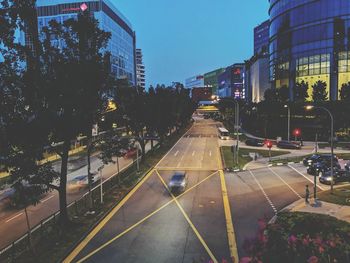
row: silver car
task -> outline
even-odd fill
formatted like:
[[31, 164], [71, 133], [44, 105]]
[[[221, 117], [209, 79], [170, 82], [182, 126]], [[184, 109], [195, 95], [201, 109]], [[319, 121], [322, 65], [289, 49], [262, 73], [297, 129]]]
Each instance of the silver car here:
[[176, 192], [174, 193], [182, 192], [184, 191], [186, 187], [188, 182], [188, 178], [186, 172], [176, 172], [172, 177], [170, 181], [168, 186], [171, 192]]

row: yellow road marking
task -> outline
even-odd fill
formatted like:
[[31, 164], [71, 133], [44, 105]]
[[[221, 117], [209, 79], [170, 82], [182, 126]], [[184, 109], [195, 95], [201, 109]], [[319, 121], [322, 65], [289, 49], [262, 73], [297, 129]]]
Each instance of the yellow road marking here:
[[217, 259], [215, 257], [202, 237], [196, 228], [193, 224], [188, 216], [182, 207], [179, 203], [177, 199], [171, 192], [164, 180], [160, 175], [156, 169], [156, 173], [163, 184], [171, 196], [182, 213], [186, 220], [189, 224], [199, 240], [209, 255], [211, 259], [214, 263], [218, 263]]
[[[174, 198], [159, 208], [142, 219], [124, 231], [105, 243], [101, 246], [91, 252], [83, 258], [78, 261], [78, 263], [82, 262], [86, 260], [112, 243], [141, 224], [154, 215], [175, 201]], [[193, 186], [175, 198], [178, 199], [192, 190], [198, 186], [212, 177], [216, 174], [217, 174], [217, 171], [216, 171]], [[66, 261], [68, 258], [63, 262], [71, 262], [80, 252], [83, 248], [75, 255], [75, 256], [70, 259], [70, 261]], [[91, 239], [87, 241], [87, 242], [84, 246], [91, 241]]]
[[63, 262], [65, 263], [72, 262], [74, 259], [85, 247], [94, 237], [106, 224], [120, 209], [130, 198], [144, 183], [153, 173], [155, 169], [152, 169], [136, 186], [132, 189], [118, 205], [102, 220], [89, 234], [68, 256]]
[[228, 197], [226, 184], [224, 174], [222, 170], [219, 171], [220, 176], [222, 192], [224, 209], [226, 222], [227, 231], [229, 246], [230, 254], [233, 261], [234, 262], [238, 262], [239, 260], [237, 246], [234, 228], [233, 225], [231, 211], [229, 202]]
[[166, 171], [210, 171], [210, 170], [214, 171], [215, 170], [216, 172], [216, 169], [209, 169], [197, 167], [157, 167], [157, 170]]

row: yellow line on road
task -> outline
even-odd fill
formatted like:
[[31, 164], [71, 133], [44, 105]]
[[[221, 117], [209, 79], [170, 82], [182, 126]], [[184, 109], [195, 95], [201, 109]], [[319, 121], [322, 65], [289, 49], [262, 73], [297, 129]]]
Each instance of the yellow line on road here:
[[[78, 261], [77, 260], [78, 263], [83, 262], [109, 245], [129, 232], [138, 226], [157, 213], [175, 201], [173, 199], [168, 202], [139, 221], [124, 231], [105, 243], [101, 246], [94, 250], [84, 257]], [[212, 177], [216, 174], [217, 174], [217, 171], [216, 171], [193, 186], [175, 198], [178, 199], [192, 190], [198, 186]], [[71, 262], [77, 255], [81, 251], [77, 251], [79, 252], [73, 257], [72, 257], [70, 261], [63, 261], [66, 262]], [[85, 247], [87, 243], [91, 241], [91, 239], [90, 238], [85, 245]]]
[[233, 225], [231, 212], [229, 200], [228, 201], [228, 196], [226, 184], [224, 174], [222, 170], [219, 171], [220, 176], [222, 192], [224, 209], [226, 222], [227, 231], [229, 246], [230, 254], [233, 261], [234, 263], [239, 262], [238, 252], [236, 240], [235, 233]]
[[166, 171], [213, 171], [215, 170], [216, 172], [216, 169], [209, 169], [211, 168], [205, 169], [207, 168], [203, 168], [197, 167], [199, 168], [193, 167], [157, 167], [157, 170]]
[[152, 169], [136, 186], [132, 189], [118, 205], [102, 220], [89, 234], [68, 256], [63, 262], [65, 263], [72, 262], [74, 259], [85, 247], [95, 236], [107, 223], [120, 209], [130, 198], [147, 180], [153, 173], [155, 169]]
[[160, 175], [156, 169], [156, 172], [159, 178], [173, 199], [185, 218], [188, 223], [192, 229], [203, 246], [209, 255], [211, 259], [214, 263], [218, 263], [217, 259], [215, 257], [202, 237], [190, 219], [182, 207], [179, 203], [177, 199], [171, 192], [164, 180]]

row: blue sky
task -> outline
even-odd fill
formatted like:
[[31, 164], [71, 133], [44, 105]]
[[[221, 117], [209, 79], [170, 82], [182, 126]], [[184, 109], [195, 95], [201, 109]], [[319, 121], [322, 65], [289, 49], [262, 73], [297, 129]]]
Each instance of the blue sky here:
[[204, 73], [220, 67], [225, 67], [231, 64], [242, 62], [253, 54], [253, 28], [268, 18], [268, 0], [172, 0], [111, 0], [122, 13], [130, 20], [137, 35], [137, 46], [143, 50], [146, 69], [147, 86], [159, 83], [169, 84], [173, 81], [184, 82], [185, 79], [194, 75]]

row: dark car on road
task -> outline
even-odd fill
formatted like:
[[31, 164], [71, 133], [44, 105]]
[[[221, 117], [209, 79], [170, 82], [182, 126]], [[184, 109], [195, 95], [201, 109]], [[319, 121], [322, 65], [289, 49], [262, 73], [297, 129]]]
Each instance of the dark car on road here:
[[[303, 164], [306, 166], [308, 166], [312, 165], [316, 163], [325, 161], [330, 162], [331, 154], [314, 154], [309, 157], [307, 157], [303, 160]], [[338, 159], [334, 154], [334, 162], [338, 163]]]
[[[313, 164], [313, 165], [308, 166], [307, 171], [308, 174], [312, 175], [321, 176], [323, 172], [324, 173], [325, 173], [331, 170], [331, 166], [330, 162], [326, 161], [321, 161], [323, 162], [318, 162]], [[333, 165], [334, 170], [340, 170], [341, 168], [341, 167], [338, 162], [334, 162]]]
[[188, 178], [186, 172], [176, 172], [172, 177], [170, 181], [168, 186], [170, 191], [174, 193], [184, 192], [182, 191], [184, 191], [186, 187], [188, 182]]
[[[350, 173], [349, 171], [341, 170], [336, 170], [334, 171], [333, 180], [334, 184], [340, 183], [343, 182], [350, 182]], [[322, 174], [319, 178], [319, 180], [321, 183], [330, 185], [332, 180], [331, 177], [331, 173], [332, 172], [328, 171], [323, 173]]]
[[248, 146], [263, 147], [264, 145], [264, 141], [258, 139], [252, 138], [248, 138], [245, 142], [246, 145]]
[[298, 143], [291, 142], [287, 141], [280, 141], [278, 142], [277, 143], [277, 147], [283, 149], [293, 149], [297, 150], [301, 149], [301, 145]]

